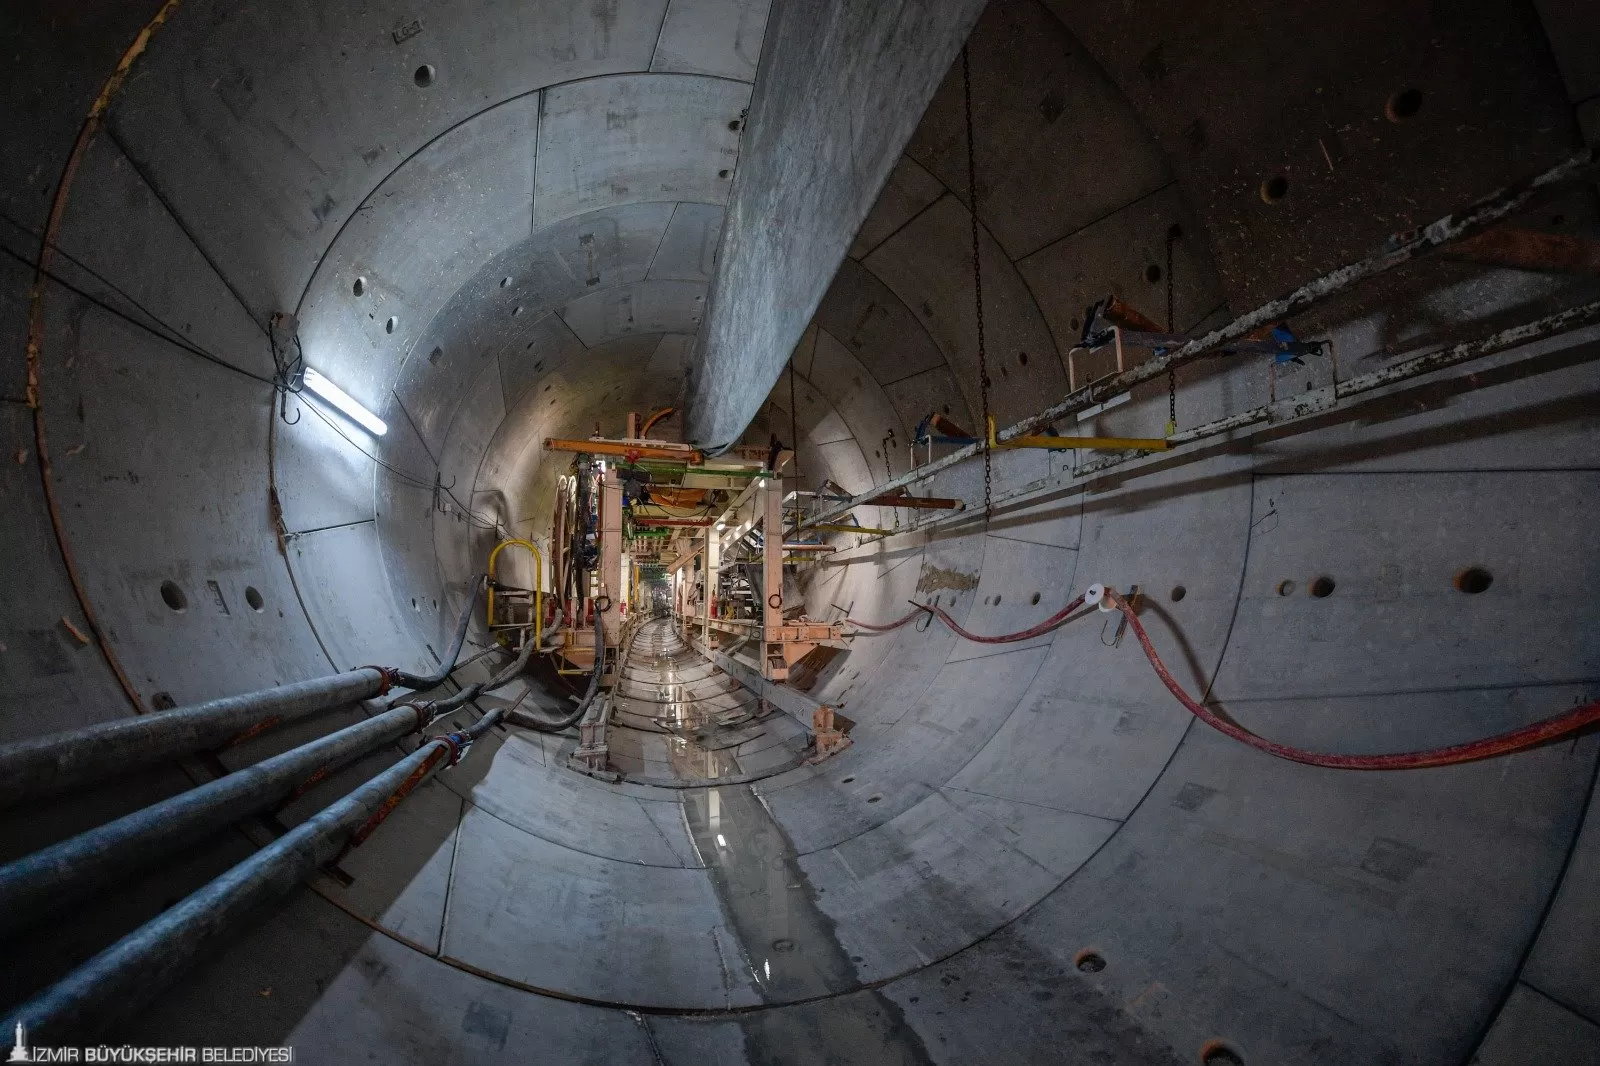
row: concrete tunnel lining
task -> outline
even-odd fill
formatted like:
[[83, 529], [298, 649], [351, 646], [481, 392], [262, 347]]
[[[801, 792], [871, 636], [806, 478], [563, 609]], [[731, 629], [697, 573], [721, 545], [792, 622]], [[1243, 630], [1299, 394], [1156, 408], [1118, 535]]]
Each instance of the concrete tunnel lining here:
[[[495, 734], [342, 863], [351, 884], [321, 881], [116, 1034], [122, 1041], [293, 1042], [305, 1056], [503, 1061], [535, 1048], [575, 1060], [860, 1061], [1192, 1061], [1219, 1039], [1245, 1062], [1600, 1060], [1592, 950], [1599, 941], [1592, 734], [1480, 764], [1388, 775], [1343, 774], [1279, 763], [1197, 726], [1099, 616], [996, 652], [934, 627], [861, 638], [818, 673], [810, 694], [854, 719], [851, 750], [796, 769], [780, 744], [748, 755], [774, 772], [735, 794], [807, 887], [792, 920], [824, 927], [848, 972], [822, 989], [743, 977], [768, 947], [744, 942], [722, 870], [696, 842], [707, 793], [593, 781], [565, 770], [565, 737]], [[500, 523], [545, 530], [556, 467], [537, 442], [701, 395], [708, 375], [734, 384], [754, 440], [791, 436], [787, 381], [690, 347], [747, 249], [723, 234], [723, 213], [785, 190], [759, 154], [761, 105], [804, 49], [753, 51], [766, 6], [733, 0], [599, 5], [477, 3], [402, 40], [399, 11], [288, 19], [180, 6], [152, 40], [79, 166], [57, 243], [201, 346], [270, 376], [267, 315], [296, 310], [306, 355], [384, 416], [392, 430], [362, 457], [328, 420], [279, 420], [274, 393], [55, 288], [44, 299], [43, 399], [65, 532], [102, 625], [139, 696], [189, 702], [375, 661], [430, 670]], [[1144, 590], [1147, 625], [1186, 683], [1259, 733], [1310, 747], [1369, 753], [1452, 743], [1508, 729], [1596, 696], [1591, 529], [1597, 505], [1594, 329], [1381, 395], [1310, 430], [1240, 437], [1200, 459], [1076, 489], [1070, 452], [996, 455], [995, 495], [1033, 491], [996, 512], [841, 548], [805, 580], [808, 613], [883, 621], [931, 598], [980, 633], [1031, 626], [1092, 581]], [[972, 30], [989, 343], [1003, 423], [1063, 394], [1077, 314], [1107, 287], [1160, 313], [1151, 264], [1173, 273], [1179, 321], [1210, 326], [1386, 235], [1404, 212], [1379, 174], [1454, 175], [1417, 198], [1422, 221], [1571, 150], [1574, 106], [1600, 90], [1573, 23], [1545, 8], [1500, 33], [1508, 61], [1472, 86], [1517, 123], [1487, 122], [1430, 162], [1443, 134], [1386, 121], [1364, 98], [1389, 85], [1426, 19], [1408, 11], [1372, 70], [1346, 70], [1333, 44], [1317, 60], [1355, 86], [1329, 106], [1371, 117], [1372, 157], [1347, 147], [1355, 215], [1300, 162], [1238, 71], [1203, 72], [1166, 51], [1160, 80], [1124, 57], [1192, 26], [1177, 12], [1140, 31], [1115, 12], [995, 0]], [[865, 220], [825, 219], [843, 263], [798, 256], [782, 265], [816, 298], [795, 352], [802, 473], [858, 493], [905, 469], [911, 430], [940, 403], [971, 424], [978, 409], [958, 64], [927, 70], [931, 106], [851, 187]], [[62, 642], [55, 615], [78, 619], [30, 457], [4, 465], [8, 684], [0, 724], [6, 738], [122, 715], [128, 706], [96, 650]], [[1455, 335], [1595, 295], [1587, 280], [1430, 261], [1379, 293], [1314, 314], [1349, 374]], [[248, 851], [232, 840], [141, 881], [64, 932], [18, 942], [42, 972], [59, 972]], [[8, 820], [6, 855], [188, 783], [166, 771]], [[1266, 401], [1262, 368], [1235, 361], [1179, 374], [1181, 417], [1191, 424]], [[1450, 22], [1422, 116], [1461, 114], [1474, 26], [1501, 25], [1487, 2]], [[113, 27], [78, 59], [43, 111], [79, 117], [136, 27]], [[1122, 435], [1159, 435], [1169, 400], [1163, 383], [1079, 427]], [[1225, 173], [1229, 167], [1289, 166], [1287, 217]], [[338, 776], [279, 815], [292, 826], [396, 756], [392, 751]], [[6, 169], [7, 215], [42, 229], [45, 182]], [[28, 276], [8, 265], [0, 338], [23, 350]], [[294, 728], [222, 755], [235, 768], [320, 731]], [[931, 493], [982, 499], [981, 463], [936, 477]], [[5, 402], [8, 455], [33, 448], [29, 408]], [[1287, 32], [1260, 13], [1211, 30], [1223, 41]], [[787, 6], [772, 21], [798, 42], [826, 15]], [[1127, 147], [1111, 168], [1074, 152], [1092, 132]], [[1330, 41], [1367, 38], [1369, 19], [1324, 11]], [[1594, 225], [1592, 187], [1556, 205], [1572, 227]], [[65, 157], [69, 134], [25, 130], [45, 160]], [[1483, 596], [1451, 586], [1464, 565], [1493, 572]], [[1315, 77], [1298, 70], [1278, 92], [1309, 99]], [[1316, 362], [1282, 389], [1321, 384], [1332, 369]], [[58, 263], [75, 285], [107, 291], [75, 262]], [[1096, 111], [1048, 106], [1059, 84]], [[187, 590], [182, 613], [159, 598], [167, 579]], [[863, 524], [904, 522], [889, 509], [858, 508]], [[1193, 113], [1208, 119], [1206, 150], [1191, 148]], [[7, 1003], [39, 983], [13, 972]]]

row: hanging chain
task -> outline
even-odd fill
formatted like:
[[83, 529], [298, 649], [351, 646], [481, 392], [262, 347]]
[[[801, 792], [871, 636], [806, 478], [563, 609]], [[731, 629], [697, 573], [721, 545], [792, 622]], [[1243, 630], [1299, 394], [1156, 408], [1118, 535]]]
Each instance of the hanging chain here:
[[800, 493], [803, 487], [801, 480], [800, 453], [797, 426], [797, 413], [795, 379], [796, 372], [793, 353], [789, 363], [789, 395], [791, 410], [791, 446], [793, 450], [792, 460], [795, 480], [795, 528], [798, 532], [801, 522], [801, 498]]
[[[1166, 320], [1168, 334], [1176, 334], [1175, 309], [1175, 283], [1173, 274], [1174, 256], [1174, 244], [1181, 235], [1181, 227], [1175, 223], [1168, 228], [1166, 239]], [[1169, 400], [1169, 419], [1166, 432], [1169, 437], [1177, 430], [1176, 412], [1176, 377], [1175, 368], [1169, 365], [1168, 372]]]
[[984, 480], [984, 511], [986, 518], [992, 510], [992, 457], [988, 442], [988, 423], [991, 416], [989, 392], [990, 386], [986, 355], [979, 225], [977, 209], [977, 186], [975, 172], [975, 132], [973, 123], [970, 69], [968, 49], [964, 44], [962, 51], [962, 63], [967, 159], [976, 319], [980, 394], [983, 424], [978, 428], [983, 442]]

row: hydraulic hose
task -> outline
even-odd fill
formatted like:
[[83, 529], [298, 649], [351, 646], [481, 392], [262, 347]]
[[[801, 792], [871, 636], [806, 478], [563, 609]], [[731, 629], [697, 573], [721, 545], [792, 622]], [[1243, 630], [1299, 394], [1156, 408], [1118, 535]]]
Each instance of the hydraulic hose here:
[[104, 889], [122, 878], [146, 869], [228, 825], [302, 791], [334, 771], [425, 725], [419, 707], [400, 707], [229, 774], [0, 866], [0, 939], [50, 913]]
[[474, 582], [473, 590], [458, 622], [450, 652], [435, 673], [428, 675], [416, 675], [404, 672], [398, 673], [397, 684], [418, 691], [430, 689], [444, 682], [454, 670], [465, 642], [466, 636], [477, 601], [487, 582], [487, 575], [479, 575]]
[[605, 666], [605, 644], [602, 612], [596, 611], [594, 617], [595, 643], [595, 664], [586, 693], [572, 712], [558, 719], [542, 719], [522, 710], [513, 710], [506, 719], [512, 724], [542, 732], [555, 733], [570, 727], [581, 719], [588, 711], [598, 693]]
[[943, 609], [934, 605], [913, 604], [915, 609], [896, 621], [883, 625], [876, 625], [849, 618], [845, 620], [850, 624], [873, 633], [888, 632], [903, 626], [924, 613], [935, 615], [953, 631], [965, 639], [973, 642], [985, 644], [997, 644], [1021, 641], [1043, 635], [1059, 627], [1084, 604], [1084, 596], [1080, 595], [1052, 616], [1030, 628], [1013, 633], [988, 636], [975, 634], [962, 627]]
[[468, 730], [432, 738], [418, 749], [78, 967], [74, 971], [10, 1013], [24, 1025], [35, 1043], [47, 1046], [85, 1041], [115, 1022], [134, 1015], [204, 955], [244, 929], [266, 905], [293, 892], [316, 868], [337, 859], [366, 838], [409, 793], [442, 769], [455, 764], [473, 740], [499, 721], [499, 711], [491, 711]]
[[1168, 689], [1195, 717], [1235, 740], [1279, 758], [1310, 765], [1340, 769], [1367, 770], [1413, 769], [1466, 763], [1521, 750], [1555, 738], [1600, 721], [1600, 700], [1516, 730], [1477, 741], [1411, 752], [1379, 755], [1344, 755], [1314, 752], [1269, 741], [1217, 714], [1185, 691], [1162, 661], [1134, 610], [1121, 595], [1108, 588], [1104, 596], [1128, 621], [1154, 671]]
[[386, 693], [395, 673], [383, 667], [367, 666], [348, 672], [168, 710], [42, 736], [0, 746], [0, 808], [37, 795], [55, 793], [194, 751], [224, 747], [268, 730]]
[[484, 693], [493, 691], [509, 683], [525, 669], [536, 649], [532, 640], [527, 640], [514, 660], [487, 680], [470, 684], [451, 696], [433, 701], [424, 701], [411, 704], [426, 713], [428, 722], [434, 721], [466, 704]]
[[[1416, 769], [1466, 763], [1522, 750], [1600, 722], [1600, 701], [1595, 701], [1513, 731], [1480, 740], [1440, 748], [1381, 755], [1347, 755], [1314, 752], [1267, 740], [1210, 710], [1183, 689], [1160, 658], [1135, 611], [1123, 597], [1108, 587], [1103, 594], [1105, 601], [1125, 616], [1157, 676], [1180, 703], [1201, 721], [1237, 741], [1274, 756], [1299, 763], [1337, 769], [1368, 770]], [[884, 633], [900, 628], [924, 613], [932, 614], [965, 639], [978, 643], [995, 644], [1026, 640], [1056, 629], [1087, 602], [1082, 594], [1051, 617], [1025, 631], [991, 636], [976, 635], [961, 627], [944, 609], [930, 605], [914, 604], [915, 610], [892, 622], [880, 625], [847, 618], [848, 623], [872, 633]]]

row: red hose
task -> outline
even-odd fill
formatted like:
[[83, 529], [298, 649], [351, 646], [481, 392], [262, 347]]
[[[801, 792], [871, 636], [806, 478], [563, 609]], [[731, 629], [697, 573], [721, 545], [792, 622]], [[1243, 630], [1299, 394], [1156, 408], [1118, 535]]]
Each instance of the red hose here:
[[[1450, 746], [1412, 752], [1377, 755], [1344, 755], [1314, 752], [1270, 741], [1211, 711], [1183, 689], [1160, 658], [1135, 611], [1122, 596], [1107, 587], [1104, 595], [1109, 603], [1124, 614], [1157, 676], [1188, 711], [1219, 732], [1251, 747], [1277, 757], [1304, 764], [1339, 769], [1364, 770], [1414, 769], [1466, 763], [1522, 750], [1600, 722], [1600, 701], [1595, 701], [1525, 727], [1489, 738]], [[995, 644], [1027, 640], [1057, 628], [1085, 603], [1082, 594], [1049, 618], [1024, 631], [992, 636], [975, 635], [962, 627], [943, 609], [932, 605], [914, 604], [915, 609], [894, 622], [878, 626], [847, 617], [847, 623], [878, 634], [900, 628], [924, 612], [936, 616], [961, 637], [977, 643]]]
[[1105, 596], [1126, 617], [1155, 672], [1169, 690], [1193, 715], [1229, 737], [1269, 754], [1300, 763], [1331, 768], [1361, 770], [1413, 769], [1465, 763], [1517, 751], [1562, 736], [1600, 720], [1600, 701], [1593, 702], [1511, 732], [1468, 743], [1404, 753], [1365, 756], [1318, 753], [1272, 742], [1214, 713], [1188, 694], [1171, 674], [1155, 650], [1135, 612], [1119, 594], [1107, 588]]
[[860, 621], [853, 618], [845, 618], [847, 623], [872, 632], [887, 632], [897, 629], [911, 621], [926, 609], [919, 605], [916, 609], [896, 621], [883, 625], [877, 625]]

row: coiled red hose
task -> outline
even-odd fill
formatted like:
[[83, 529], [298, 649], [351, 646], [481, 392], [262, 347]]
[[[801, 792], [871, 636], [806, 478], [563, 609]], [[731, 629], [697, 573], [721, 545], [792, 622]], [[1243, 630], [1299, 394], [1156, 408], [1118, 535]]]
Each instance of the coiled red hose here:
[[1123, 597], [1107, 588], [1105, 596], [1127, 618], [1149, 662], [1169, 691], [1197, 718], [1233, 739], [1274, 756], [1305, 764], [1340, 769], [1363, 770], [1411, 769], [1459, 764], [1515, 752], [1569, 733], [1600, 720], [1600, 700], [1510, 732], [1467, 743], [1411, 752], [1379, 755], [1343, 755], [1313, 752], [1269, 741], [1213, 712], [1187, 693], [1171, 674], [1153, 646], [1136, 613]]
[[[1192, 714], [1216, 730], [1251, 747], [1277, 757], [1304, 764], [1339, 769], [1362, 770], [1414, 769], [1467, 763], [1525, 749], [1600, 722], [1600, 701], [1595, 701], [1510, 732], [1472, 742], [1411, 752], [1376, 755], [1345, 755], [1314, 752], [1270, 741], [1215, 713], [1193, 697], [1178, 683], [1158, 654], [1136, 613], [1123, 597], [1107, 587], [1104, 594], [1108, 602], [1125, 616], [1154, 671], [1169, 691]], [[933, 614], [964, 639], [988, 645], [1032, 639], [1059, 627], [1085, 603], [1082, 594], [1051, 617], [1024, 631], [984, 637], [965, 630], [943, 608], [915, 603], [913, 611], [889, 624], [875, 625], [847, 617], [848, 624], [879, 634], [900, 628], [922, 613]]]

